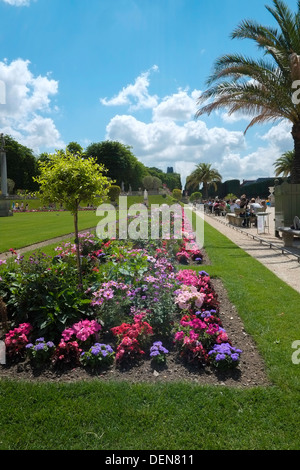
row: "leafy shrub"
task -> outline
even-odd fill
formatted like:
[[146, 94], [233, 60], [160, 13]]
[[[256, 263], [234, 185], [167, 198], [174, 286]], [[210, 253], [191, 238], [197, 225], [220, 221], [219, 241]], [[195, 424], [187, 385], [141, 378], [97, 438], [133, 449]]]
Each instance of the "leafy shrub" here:
[[26, 346], [26, 352], [31, 361], [37, 366], [41, 366], [49, 362], [54, 351], [55, 347], [54, 343], [51, 341], [46, 342], [43, 338], [38, 338], [34, 344], [29, 342]]
[[5, 337], [5, 341], [6, 353], [9, 358], [13, 358], [18, 359], [24, 357], [26, 351], [24, 350], [29, 342], [29, 336], [33, 329], [29, 323], [23, 323], [8, 332]]
[[163, 346], [161, 341], [156, 341], [156, 343], [155, 341], [150, 349], [150, 356], [153, 361], [154, 362], [158, 364], [162, 364], [166, 362], [166, 355], [170, 352]]
[[214, 345], [213, 350], [209, 351], [208, 355], [213, 366], [217, 368], [223, 369], [234, 368], [239, 364], [240, 356], [242, 352], [241, 350], [233, 347], [228, 343], [223, 343], [218, 345]]
[[182, 191], [179, 189], [173, 189], [172, 194], [173, 198], [177, 201], [180, 201], [182, 197]]
[[40, 252], [33, 255], [27, 260], [23, 260], [15, 264], [2, 274], [2, 294], [7, 306], [8, 314], [14, 325], [27, 322], [31, 324], [38, 336], [52, 337], [56, 341], [65, 327], [80, 319], [83, 314], [87, 315], [92, 312], [88, 296], [78, 286], [75, 264], [71, 262], [49, 257]]
[[89, 367], [93, 369], [100, 367], [108, 366], [113, 363], [115, 354], [111, 346], [109, 345], [99, 343], [95, 343], [88, 351], [82, 352], [80, 357], [80, 361], [84, 366]]
[[111, 185], [110, 190], [109, 188], [108, 196], [111, 201], [114, 202], [118, 199], [119, 195], [120, 195], [121, 189], [119, 186], [115, 185]]
[[190, 197], [190, 201], [192, 202], [196, 202], [200, 201], [202, 197], [202, 193], [200, 192], [194, 192]]
[[83, 350], [79, 347], [78, 342], [74, 341], [66, 342], [62, 340], [56, 348], [52, 358], [53, 365], [60, 367], [66, 364], [73, 366], [77, 366], [80, 365], [80, 356]]

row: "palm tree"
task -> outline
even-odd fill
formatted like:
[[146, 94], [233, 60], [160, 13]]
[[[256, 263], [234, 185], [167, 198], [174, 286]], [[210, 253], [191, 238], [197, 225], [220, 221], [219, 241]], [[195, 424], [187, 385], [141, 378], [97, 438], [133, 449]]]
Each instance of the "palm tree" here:
[[205, 198], [209, 197], [208, 196], [208, 189], [209, 185], [213, 185], [216, 190], [217, 188], [217, 182], [222, 182], [222, 178], [217, 169], [211, 168], [211, 164], [201, 163], [196, 166], [196, 168], [188, 178], [189, 184], [194, 185], [198, 185], [198, 189], [201, 182], [203, 185], [203, 193]]
[[291, 174], [294, 157], [294, 151], [287, 151], [280, 157], [276, 160], [274, 164], [275, 170], [275, 176], [278, 176], [282, 175], [283, 177], [287, 177]]
[[243, 20], [231, 34], [231, 39], [252, 39], [264, 54], [264, 58], [256, 60], [239, 54], [224, 55], [215, 61], [213, 74], [207, 79], [208, 88], [200, 97], [198, 102], [200, 106], [195, 117], [223, 108], [227, 109], [230, 114], [239, 111], [250, 115], [252, 118], [244, 133], [252, 126], [258, 123], [274, 122], [280, 120], [288, 120], [291, 124], [291, 131], [294, 142], [294, 155], [291, 173], [291, 183], [300, 183], [300, 107], [299, 100], [295, 98], [297, 93], [294, 88], [299, 88], [300, 68], [300, 0], [297, 3], [297, 10], [294, 14], [282, 0], [273, 0], [273, 7], [265, 6], [278, 23], [278, 28], [264, 26], [252, 20]]

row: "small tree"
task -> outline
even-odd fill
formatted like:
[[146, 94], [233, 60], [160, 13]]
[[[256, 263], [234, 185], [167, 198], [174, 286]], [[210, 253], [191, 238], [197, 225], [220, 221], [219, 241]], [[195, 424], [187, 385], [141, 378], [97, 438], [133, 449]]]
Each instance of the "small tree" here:
[[182, 196], [182, 191], [179, 189], [173, 189], [172, 194], [173, 198], [177, 200], [178, 201], [180, 201]]
[[107, 171], [103, 165], [97, 164], [93, 158], [85, 158], [81, 155], [74, 155], [67, 148], [66, 152], [57, 150], [57, 154], [49, 155], [48, 161], [39, 161], [40, 171], [40, 175], [34, 179], [40, 185], [39, 192], [39, 196], [42, 202], [46, 204], [53, 203], [63, 204], [66, 209], [70, 211], [74, 218], [75, 240], [79, 281], [82, 286], [82, 276], [79, 247], [78, 230], [78, 213], [80, 202], [84, 201], [94, 203], [97, 196], [102, 198], [107, 195], [111, 184], [107, 177], [102, 174]]
[[111, 201], [114, 202], [118, 199], [119, 195], [120, 195], [121, 189], [118, 185], [111, 185], [109, 190], [108, 192], [108, 196]]
[[146, 190], [150, 190], [153, 189], [153, 177], [150, 175], [148, 175], [143, 178], [143, 185]]
[[153, 177], [153, 181], [152, 185], [153, 189], [157, 190], [162, 187], [162, 183], [161, 179], [155, 176]]
[[200, 202], [202, 197], [202, 193], [200, 192], [194, 192], [190, 197], [190, 201], [193, 202]]

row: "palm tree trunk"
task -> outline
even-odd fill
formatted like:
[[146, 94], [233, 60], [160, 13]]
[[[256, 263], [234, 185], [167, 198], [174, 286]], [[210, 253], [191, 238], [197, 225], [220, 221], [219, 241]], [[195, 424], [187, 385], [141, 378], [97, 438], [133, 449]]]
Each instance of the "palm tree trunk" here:
[[208, 197], [208, 186], [207, 182], [204, 182], [203, 180], [203, 191], [205, 199], [209, 198]]
[[291, 174], [291, 184], [300, 184], [300, 122], [299, 122], [295, 124], [294, 123], [292, 130], [292, 134], [294, 141], [294, 157], [292, 165]]

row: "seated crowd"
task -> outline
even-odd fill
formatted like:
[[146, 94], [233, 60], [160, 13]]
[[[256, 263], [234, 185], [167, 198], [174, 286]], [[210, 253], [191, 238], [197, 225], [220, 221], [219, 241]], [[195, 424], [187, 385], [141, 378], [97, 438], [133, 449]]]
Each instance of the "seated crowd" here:
[[243, 227], [249, 225], [249, 218], [251, 217], [255, 218], [257, 213], [266, 211], [267, 204], [266, 200], [260, 200], [260, 197], [248, 199], [244, 193], [240, 198], [225, 200], [217, 198], [213, 200], [209, 200], [204, 202], [207, 211], [217, 216], [224, 215], [224, 216], [228, 213], [238, 213], [239, 216], [245, 219], [242, 224]]

